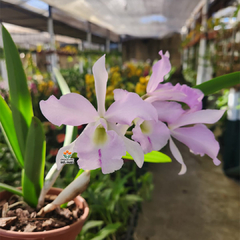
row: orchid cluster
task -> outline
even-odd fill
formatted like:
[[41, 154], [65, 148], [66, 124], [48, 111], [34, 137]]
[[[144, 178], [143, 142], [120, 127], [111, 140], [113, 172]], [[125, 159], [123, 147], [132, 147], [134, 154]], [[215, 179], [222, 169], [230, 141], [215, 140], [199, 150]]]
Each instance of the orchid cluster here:
[[[52, 123], [59, 126], [63, 124], [74, 126], [78, 126], [84, 124], [88, 124], [78, 138], [69, 145], [61, 148], [58, 152], [56, 159], [58, 169], [61, 169], [61, 159], [65, 151], [77, 153], [79, 168], [86, 170], [101, 168], [104, 174], [113, 172], [121, 168], [123, 164], [123, 157], [127, 152], [132, 156], [138, 167], [142, 167], [144, 160], [144, 154], [154, 151], [160, 150], [169, 142], [170, 149], [174, 157], [182, 165], [179, 174], [184, 174], [187, 169], [180, 152], [174, 142], [173, 138], [185, 144], [194, 154], [207, 155], [212, 158], [215, 165], [221, 164], [217, 157], [219, 149], [219, 145], [213, 134], [204, 124], [210, 124], [214, 123], [220, 119], [224, 112], [221, 110], [202, 110], [202, 100], [204, 95], [200, 90], [191, 88], [185, 85], [178, 84], [174, 86], [170, 83], [163, 83], [164, 77], [171, 70], [171, 66], [168, 53], [164, 54], [160, 50], [161, 59], [152, 67], [152, 74], [147, 86], [147, 93], [141, 97], [135, 93], [120, 89], [114, 89], [114, 101], [106, 111], [105, 106], [105, 101], [108, 76], [105, 66], [105, 55], [100, 58], [93, 66], [93, 71], [98, 110], [97, 111], [88, 100], [79, 94], [75, 93], [71, 93], [64, 95], [59, 99], [54, 96], [50, 96], [48, 100], [40, 102], [40, 108], [45, 117]], [[132, 129], [132, 140], [125, 136], [129, 128]]]

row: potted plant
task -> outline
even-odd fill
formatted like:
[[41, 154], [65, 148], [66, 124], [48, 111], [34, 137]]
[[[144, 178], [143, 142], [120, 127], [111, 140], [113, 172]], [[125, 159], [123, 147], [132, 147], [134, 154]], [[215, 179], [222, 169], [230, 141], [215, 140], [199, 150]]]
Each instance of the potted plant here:
[[[6, 29], [3, 26], [2, 31], [4, 46], [4, 50], [8, 73], [9, 83], [10, 100], [11, 110], [2, 97], [0, 97], [0, 104], [1, 112], [0, 117], [1, 129], [13, 155], [22, 168], [22, 184], [21, 189], [16, 189], [0, 182], [0, 187], [6, 190], [0, 193], [0, 199], [8, 200], [12, 194], [18, 195], [20, 200], [26, 202], [28, 207], [35, 208], [40, 208], [44, 201], [46, 194], [58, 195], [55, 200], [59, 206], [62, 204], [74, 199], [76, 208], [83, 213], [75, 218], [72, 225], [63, 227], [58, 229], [56, 225], [54, 229], [44, 233], [31, 232], [38, 227], [26, 223], [25, 232], [17, 232], [0, 229], [0, 239], [26, 239], [30, 238], [35, 239], [54, 239], [53, 236], [59, 238], [61, 234], [62, 239], [75, 239], [76, 235], [80, 232], [84, 222], [88, 215], [89, 209], [87, 204], [84, 199], [78, 196], [86, 187], [89, 181], [90, 173], [86, 171], [74, 181], [61, 193], [61, 189], [51, 188], [57, 175], [50, 175], [55, 178], [45, 182], [45, 188], [43, 188], [44, 180], [44, 170], [46, 146], [44, 131], [41, 123], [37, 117], [33, 116], [32, 105], [29, 91], [27, 85], [26, 77], [24, 73], [17, 49]], [[2, 206], [1, 217], [1, 227], [11, 225], [17, 218], [7, 214], [12, 209], [7, 202]], [[72, 131], [68, 129], [68, 136]], [[42, 189], [46, 190], [40, 194]], [[38, 201], [40, 196], [42, 202]], [[32, 222], [35, 217], [31, 217]], [[65, 144], [68, 142], [66, 138]], [[18, 207], [21, 207], [21, 202]]]
[[[23, 169], [22, 180], [22, 190], [17, 190], [8, 185], [0, 184], [0, 187], [4, 188], [10, 192], [23, 196], [24, 201], [31, 206], [39, 209], [36, 214], [40, 218], [59, 208], [63, 203], [70, 202], [86, 188], [89, 181], [90, 170], [101, 168], [104, 175], [120, 169], [124, 163], [122, 159], [133, 159], [140, 168], [144, 161], [159, 162], [169, 161], [168, 157], [158, 151], [168, 143], [175, 159], [182, 165], [179, 174], [184, 174], [186, 170], [186, 165], [173, 139], [177, 139], [189, 147], [193, 153], [202, 155], [207, 154], [217, 166], [220, 162], [217, 158], [219, 146], [212, 133], [203, 123], [215, 123], [225, 111], [217, 110], [202, 110], [202, 104], [203, 92], [207, 94], [219, 90], [221, 86], [228, 86], [238, 81], [240, 72], [209, 81], [194, 88], [178, 84], [174, 86], [170, 83], [162, 84], [164, 77], [171, 69], [168, 52], [163, 54], [160, 50], [161, 60], [154, 64], [151, 76], [146, 89], [146, 94], [141, 97], [135, 93], [119, 89], [114, 90], [114, 101], [106, 111], [105, 106], [105, 99], [108, 76], [105, 66], [105, 54], [93, 66], [97, 104], [97, 111], [87, 99], [77, 93], [71, 93], [58, 71], [54, 70], [60, 86], [64, 95], [59, 99], [51, 95], [48, 100], [40, 102], [40, 107], [43, 114], [49, 121], [58, 126], [63, 124], [67, 125], [67, 131], [71, 132], [72, 126], [87, 125], [78, 138], [73, 141], [66, 135], [64, 146], [58, 152], [55, 163], [43, 181], [43, 171], [45, 155], [45, 141], [41, 122], [32, 113], [31, 101], [27, 87], [26, 80], [16, 48], [8, 32], [3, 26], [3, 35], [4, 49], [8, 72], [11, 102], [11, 111], [2, 98], [0, 98], [1, 110], [0, 120], [3, 131], [16, 158]], [[55, 181], [64, 165], [70, 161], [72, 153], [76, 153], [80, 170], [74, 181], [67, 186], [53, 201], [44, 206], [44, 200], [47, 193]], [[0, 237], [6, 235], [7, 230], [0, 230]], [[87, 216], [88, 209], [86, 203], [83, 216]], [[32, 239], [47, 239], [43, 237], [31, 236]], [[19, 234], [17, 239], [21, 239], [21, 232], [12, 234]], [[29, 238], [24, 235], [23, 239]], [[129, 135], [131, 139], [124, 136]], [[59, 234], [53, 232], [54, 236]]]

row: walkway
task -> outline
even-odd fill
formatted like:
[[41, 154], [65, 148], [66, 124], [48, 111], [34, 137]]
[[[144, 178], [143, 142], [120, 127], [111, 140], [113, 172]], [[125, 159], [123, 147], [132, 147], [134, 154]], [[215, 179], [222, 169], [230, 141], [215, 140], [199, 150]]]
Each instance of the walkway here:
[[181, 168], [177, 162], [162, 164], [150, 164], [149, 169], [153, 174], [155, 188], [153, 192], [153, 196], [152, 201], [143, 203], [143, 211], [139, 214], [138, 225], [135, 232], [135, 240], [240, 240], [240, 184], [226, 177], [222, 171], [221, 166], [215, 167], [208, 157], [201, 157], [191, 154], [185, 146], [181, 145], [180, 148], [188, 168], [187, 174], [178, 177], [178, 172]]

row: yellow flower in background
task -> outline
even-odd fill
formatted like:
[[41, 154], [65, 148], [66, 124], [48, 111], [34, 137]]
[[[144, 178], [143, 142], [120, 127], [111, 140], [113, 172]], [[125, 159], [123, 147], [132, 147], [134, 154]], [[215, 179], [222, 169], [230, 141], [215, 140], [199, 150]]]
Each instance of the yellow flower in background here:
[[110, 69], [110, 73], [119, 72], [120, 70], [119, 66], [114, 66], [116, 67], [111, 67]]
[[144, 77], [140, 77], [139, 80], [140, 83], [143, 84], [146, 82], [146, 78]]
[[150, 76], [149, 75], [145, 77], [146, 81], [146, 85], [150, 79]]
[[87, 85], [94, 84], [94, 78], [92, 74], [86, 74], [85, 77], [85, 81]]
[[53, 87], [54, 86], [54, 82], [51, 80], [49, 81], [48, 82], [48, 87]]
[[146, 85], [139, 82], [136, 84], [135, 92], [140, 95], [142, 95], [146, 93]]
[[137, 68], [136, 73], [136, 74], [139, 78], [141, 76], [143, 71], [142, 70], [141, 68]]
[[130, 63], [127, 65], [127, 69], [128, 75], [126, 76], [131, 77], [133, 76], [136, 75], [136, 70], [137, 70], [136, 66], [132, 63]]
[[74, 87], [72, 87], [70, 88], [71, 92], [80, 94], [80, 92]]
[[107, 87], [106, 95], [109, 96], [113, 96], [114, 95], [113, 92], [113, 90], [116, 88], [112, 85], [111, 85]]

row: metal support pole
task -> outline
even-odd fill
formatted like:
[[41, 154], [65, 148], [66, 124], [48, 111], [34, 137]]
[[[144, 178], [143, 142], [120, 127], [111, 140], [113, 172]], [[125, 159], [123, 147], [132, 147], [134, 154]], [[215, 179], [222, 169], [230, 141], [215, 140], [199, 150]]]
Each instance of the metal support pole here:
[[[184, 70], [188, 68], [188, 48], [184, 48], [182, 52], [181, 62], [182, 64], [182, 69]], [[188, 32], [188, 30], [186, 26], [185, 25], [182, 29], [181, 34], [182, 41], [184, 41], [186, 39]]]
[[[195, 66], [195, 62], [193, 61], [195, 53], [194, 50], [195, 47], [193, 46], [191, 46], [188, 51], [190, 52], [188, 53], [189, 55], [188, 57], [190, 61], [188, 61], [189, 67], [190, 68], [193, 70], [196, 70], [194, 64]], [[191, 24], [190, 31], [194, 31], [196, 25], [196, 21], [195, 18]], [[193, 37], [195, 37], [194, 35]]]
[[109, 53], [110, 51], [110, 39], [106, 39], [106, 53]]
[[[240, 29], [236, 34], [236, 38], [235, 39], [236, 43], [239, 43], [240, 41]], [[240, 23], [240, 9], [238, 12], [237, 18], [237, 22]], [[240, 5], [240, 0], [238, 0], [238, 4]]]
[[[83, 72], [83, 58], [81, 57], [79, 57], [79, 71], [81, 75]], [[81, 40], [80, 43], [78, 45], [78, 49], [79, 51], [83, 51], [83, 44]]]
[[110, 51], [110, 39], [109, 34], [110, 34], [108, 29], [107, 33], [106, 44], [106, 53], [109, 53]]
[[[228, 107], [227, 116], [228, 120], [233, 121], [240, 120], [240, 109], [237, 108], [237, 107], [240, 103], [240, 92], [238, 88], [238, 90], [233, 88], [231, 88], [229, 92], [228, 99]], [[239, 30], [236, 34], [235, 39], [233, 39], [237, 42], [235, 43], [239, 43], [240, 41], [240, 32]], [[239, 10], [237, 17], [237, 22], [240, 22], [240, 12]], [[240, 5], [240, 0], [238, 0], [238, 1]]]
[[201, 30], [204, 35], [201, 39], [200, 41], [199, 52], [198, 66], [197, 77], [197, 84], [200, 84], [210, 79], [211, 79], [211, 72], [209, 68], [209, 60], [208, 62], [206, 58], [207, 48], [207, 26], [208, 12], [209, 0], [205, 0], [205, 3], [202, 9], [202, 23]]
[[[50, 36], [50, 45], [49, 49], [51, 53], [52, 52], [49, 56], [49, 60], [51, 65], [48, 70], [52, 73], [53, 73], [53, 68], [57, 66], [57, 57], [55, 51], [56, 50], [55, 45], [55, 41], [54, 30], [52, 14], [52, 8], [53, 7], [49, 6], [49, 10], [48, 25], [48, 32]], [[52, 75], [53, 79], [54, 81], [55, 79]]]
[[[92, 47], [92, 40], [91, 27], [89, 22], [88, 24], [88, 28], [87, 37], [87, 41], [89, 49], [93, 48]], [[90, 55], [88, 55], [88, 72], [90, 75], [92, 71], [91, 70], [92, 64], [92, 60]]]

